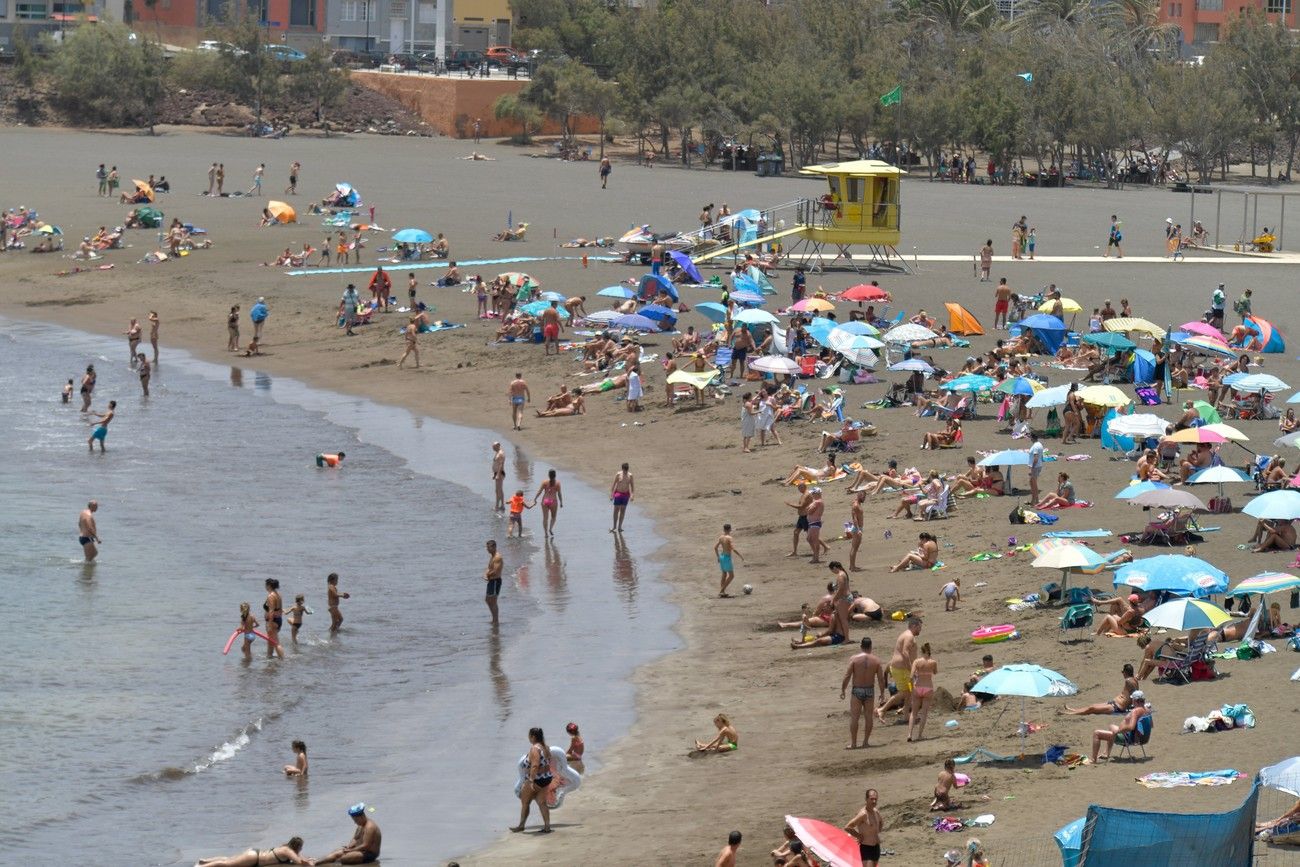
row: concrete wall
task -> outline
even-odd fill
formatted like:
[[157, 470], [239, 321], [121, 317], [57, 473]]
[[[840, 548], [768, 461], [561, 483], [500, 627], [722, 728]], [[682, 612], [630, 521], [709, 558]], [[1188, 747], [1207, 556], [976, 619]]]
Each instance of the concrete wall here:
[[[493, 104], [498, 97], [520, 91], [528, 83], [524, 80], [501, 78], [476, 79], [357, 70], [352, 73], [352, 80], [395, 99], [417, 114], [438, 132], [451, 137], [472, 138], [475, 118], [481, 120], [483, 137], [503, 137], [517, 134], [521, 130], [517, 124], [499, 120], [493, 116]], [[580, 133], [590, 134], [599, 132], [598, 121], [585, 117], [576, 126]], [[548, 121], [542, 132], [547, 135], [560, 134], [559, 125]]]

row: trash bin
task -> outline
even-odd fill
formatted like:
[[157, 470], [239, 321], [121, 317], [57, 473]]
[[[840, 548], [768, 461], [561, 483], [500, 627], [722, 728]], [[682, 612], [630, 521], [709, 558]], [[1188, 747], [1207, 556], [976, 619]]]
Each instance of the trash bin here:
[[779, 154], [774, 154], [769, 156], [769, 176], [780, 176], [784, 170], [783, 155]]
[[756, 170], [755, 174], [759, 177], [766, 177], [768, 173], [768, 159], [766, 155], [761, 155], [757, 157], [756, 164]]

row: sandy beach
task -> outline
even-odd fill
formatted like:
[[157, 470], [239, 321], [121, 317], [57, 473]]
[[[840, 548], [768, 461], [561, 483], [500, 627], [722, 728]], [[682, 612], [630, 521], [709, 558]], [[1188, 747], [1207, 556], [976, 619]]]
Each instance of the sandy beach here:
[[[469, 274], [525, 270], [547, 290], [588, 295], [587, 309], [601, 308], [595, 290], [643, 273], [636, 267], [579, 259], [557, 244], [574, 237], [617, 236], [636, 223], [688, 230], [706, 202], [761, 208], [822, 192], [816, 181], [616, 164], [608, 190], [601, 191], [595, 165], [531, 159], [508, 147], [478, 146], [496, 162], [463, 161], [471, 148], [453, 141], [338, 137], [255, 141], [171, 130], [160, 137], [11, 128], [0, 135], [12, 167], [3, 207], [29, 205], [63, 229], [68, 248], [101, 225], [120, 225], [128, 208], [95, 197], [94, 165], [116, 162], [125, 178], [165, 173], [174, 187], [159, 207], [208, 230], [214, 246], [173, 263], [136, 264], [154, 245], [153, 230], [129, 231], [130, 249], [108, 253], [114, 269], [55, 277], [71, 260], [16, 251], [0, 256], [0, 313], [114, 335], [153, 308], [161, 315], [163, 356], [174, 346], [223, 364], [226, 310], [265, 295], [270, 308], [263, 356], [230, 363], [499, 432], [542, 460], [604, 488], [624, 460], [636, 475], [637, 499], [669, 541], [658, 554], [682, 612], [679, 629], [685, 648], [637, 672], [638, 722], [556, 817], [556, 835], [505, 834], [519, 807], [508, 791], [485, 822], [503, 831], [499, 844], [459, 859], [464, 864], [710, 864], [732, 828], [745, 833], [741, 864], [765, 864], [789, 813], [844, 824], [856, 811], [868, 786], [879, 790], [889, 865], [933, 865], [970, 835], [934, 833], [927, 808], [943, 759], [983, 746], [1000, 755], [1018, 752], [1019, 705], [1006, 700], [970, 713], [953, 708], [962, 684], [987, 650], [998, 662], [1037, 662], [1063, 672], [1080, 687], [1077, 703], [1106, 701], [1120, 689], [1120, 665], [1140, 658], [1131, 638], [1062, 642], [1058, 607], [1011, 613], [1005, 600], [1033, 592], [1058, 574], [1029, 568], [1027, 553], [973, 562], [970, 557], [1039, 538], [1036, 528], [1008, 525], [1012, 498], [961, 501], [949, 519], [926, 525], [890, 519], [897, 496], [869, 498], [857, 589], [891, 611], [920, 612], [939, 667], [936, 699], [923, 742], [907, 743], [905, 725], [877, 725], [869, 749], [847, 752], [847, 704], [838, 697], [845, 664], [865, 633], [884, 659], [903, 625], [889, 621], [854, 630], [846, 647], [793, 651], [777, 620], [797, 620], [800, 602], [816, 603], [830, 576], [824, 566], [789, 557], [792, 491], [777, 483], [797, 465], [818, 465], [819, 420], [781, 426], [783, 444], [741, 453], [737, 397], [701, 408], [662, 408], [662, 370], [648, 364], [646, 410], [633, 416], [607, 394], [589, 397], [583, 418], [529, 419], [511, 435], [505, 388], [517, 370], [525, 374], [536, 404], [560, 384], [586, 384], [571, 353], [545, 358], [541, 346], [491, 344], [497, 323], [475, 320], [473, 294], [429, 286], [440, 270], [418, 270], [419, 294], [442, 318], [469, 327], [421, 337], [421, 368], [398, 370], [400, 313], [345, 339], [333, 319], [345, 283], [364, 289], [369, 274], [292, 277], [260, 264], [326, 235], [305, 207], [345, 179], [357, 187], [383, 227], [417, 226], [446, 234], [459, 261], [524, 257], [540, 261], [468, 267]], [[1254, 290], [1254, 310], [1297, 339], [1291, 268], [1259, 264], [1137, 263], [1100, 259], [1110, 213], [1122, 215], [1129, 257], [1161, 255], [1165, 216], [1188, 224], [1188, 197], [1165, 191], [956, 187], [912, 178], [903, 185], [904, 254], [972, 254], [991, 236], [999, 256], [992, 274], [1029, 293], [1052, 281], [1088, 309], [1123, 298], [1160, 326], [1199, 318], [1216, 283], [1227, 282], [1230, 304], [1246, 286]], [[962, 818], [992, 812], [997, 822], [978, 831], [995, 865], [1052, 864], [1059, 858], [1050, 834], [1094, 804], [1188, 813], [1229, 809], [1246, 796], [1248, 780], [1219, 788], [1146, 789], [1133, 781], [1141, 773], [1235, 768], [1248, 775], [1293, 753], [1296, 657], [1278, 640], [1279, 652], [1253, 661], [1220, 661], [1220, 679], [1183, 686], [1143, 684], [1158, 716], [1147, 761], [1074, 768], [1020, 762], [971, 765]], [[920, 452], [921, 432], [940, 427], [906, 409], [864, 410], [888, 385], [845, 385], [846, 412], [879, 428], [850, 458], [876, 469], [893, 457], [903, 466], [957, 472], [975, 450], [1018, 448], [987, 410], [965, 426], [965, 449]], [[959, 300], [985, 324], [970, 348], [935, 351], [951, 368], [992, 345], [992, 284], [977, 283], [968, 262], [921, 263], [918, 274], [877, 278], [909, 314]], [[1057, 529], [1141, 530], [1148, 514], [1112, 498], [1134, 469], [1087, 439], [1063, 452], [1090, 456], [1067, 465], [1081, 497], [1096, 505], [1062, 512]], [[225, 161], [229, 189], [247, 189], [257, 162], [267, 163], [267, 192], [283, 189], [293, 160], [301, 161], [300, 224], [259, 230], [260, 200], [201, 198], [209, 162]], [[1238, 580], [1266, 570], [1286, 571], [1295, 554], [1242, 551], [1255, 520], [1236, 513], [1201, 518], [1217, 527], [1196, 552]], [[1028, 737], [1029, 756], [1055, 743], [1086, 755], [1092, 730], [1118, 718], [1063, 716], [1064, 699], [1029, 701], [1026, 718], [1046, 726]], [[713, 544], [724, 522], [731, 522], [749, 595], [719, 600]], [[1254, 730], [1181, 735], [1183, 718], [1235, 703], [1249, 703], [1259, 722]], [[720, 711], [736, 722], [743, 747], [733, 755], [690, 758], [687, 750]], [[1037, 229], [1039, 256], [1097, 256], [1096, 262], [1005, 261], [1010, 225], [1023, 213]], [[939, 536], [942, 571], [887, 573], [923, 529]], [[828, 558], [847, 560], [848, 543], [837, 539], [851, 502], [843, 481], [826, 485]], [[1022, 639], [982, 648], [968, 639], [973, 628], [1014, 622]], [[1264, 370], [1300, 387], [1300, 366], [1292, 352], [1265, 356]], [[1245, 421], [1251, 451], [1273, 453], [1276, 421]], [[606, 526], [566, 525], [560, 534], [586, 546], [612, 545]], [[489, 240], [509, 219], [531, 223], [527, 241], [510, 245]], [[956, 612], [944, 612], [939, 588], [958, 576], [964, 597]], [[851, 272], [809, 276], [831, 293], [861, 281]], [[1291, 801], [1265, 792], [1260, 810], [1275, 815]], [[362, 264], [372, 266], [388, 234], [374, 233]], [[402, 298], [407, 270], [393, 265], [394, 294]], [[717, 301], [716, 294], [686, 289], [685, 302]], [[648, 338], [647, 352], [671, 350], [667, 338]], [[791, 272], [773, 277], [784, 304]], [[1293, 863], [1286, 854], [1268, 852], [1263, 864]], [[1252, 485], [1228, 491], [1240, 507]], [[680, 322], [701, 327], [707, 320], [690, 312]], [[1113, 538], [1096, 540], [1102, 552], [1121, 547]], [[1247, 452], [1231, 447], [1232, 464], [1243, 464]], [[1283, 620], [1297, 618], [1281, 594]], [[1170, 551], [1138, 546], [1137, 557]], [[1087, 582], [1109, 590], [1109, 574]], [[1071, 381], [1054, 369], [1051, 385]], [[1153, 408], [1172, 421], [1175, 407]]]

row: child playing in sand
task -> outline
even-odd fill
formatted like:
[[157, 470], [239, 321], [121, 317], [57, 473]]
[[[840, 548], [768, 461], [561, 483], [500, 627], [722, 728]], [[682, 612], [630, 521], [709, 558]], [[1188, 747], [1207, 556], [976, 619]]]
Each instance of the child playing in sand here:
[[718, 733], [715, 738], [706, 744], [695, 740], [695, 750], [702, 752], [715, 752], [720, 753], [738, 750], [738, 733], [725, 714], [718, 714], [713, 721], [714, 725], [718, 728]]
[[941, 590], [941, 594], [945, 600], [945, 611], [955, 611], [960, 600], [960, 578], [954, 578], [945, 584]]
[[933, 792], [934, 797], [930, 806], [930, 811], [944, 811], [961, 809], [961, 804], [951, 800], [951, 788], [956, 785], [955, 762], [950, 758], [944, 761], [943, 769], [939, 775], [938, 780]]
[[518, 528], [518, 535], [521, 539], [523, 535], [523, 526], [522, 522], [523, 512], [525, 508], [532, 508], [525, 501], [523, 490], [517, 490], [508, 503], [510, 512], [507, 538], [511, 537], [516, 527]]
[[282, 768], [285, 775], [290, 777], [301, 776], [306, 776], [308, 772], [308, 768], [307, 749], [303, 740], [294, 740], [291, 746], [296, 758], [294, 765], [286, 765]]
[[302, 624], [302, 618], [304, 614], [311, 613], [305, 605], [305, 597], [302, 593], [295, 596], [295, 604], [286, 611], [291, 628], [291, 638], [296, 642], [299, 629]]

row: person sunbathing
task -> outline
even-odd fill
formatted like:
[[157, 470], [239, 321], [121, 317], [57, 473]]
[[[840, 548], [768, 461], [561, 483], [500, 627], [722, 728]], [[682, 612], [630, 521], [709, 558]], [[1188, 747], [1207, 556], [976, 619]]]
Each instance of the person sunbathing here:
[[1287, 833], [1296, 830], [1300, 830], [1300, 827], [1289, 827], [1293, 826], [1300, 826], [1300, 799], [1291, 808], [1277, 818], [1267, 822], [1256, 823], [1255, 828], [1256, 833], [1275, 832], [1285, 829]]
[[494, 241], [515, 241], [523, 239], [528, 227], [527, 223], [521, 222], [514, 228], [507, 228], [496, 234], [493, 238]]
[[974, 456], [966, 456], [967, 470], [953, 478], [949, 481], [950, 491], [953, 496], [959, 496], [963, 494], [974, 494], [983, 489], [982, 483], [986, 475], [986, 469], [979, 466]]
[[943, 432], [927, 432], [923, 434], [923, 440], [922, 449], [937, 449], [955, 445], [961, 434], [961, 422], [957, 419], [953, 418], [948, 420], [946, 428]]
[[301, 837], [294, 836], [284, 844], [263, 850], [251, 848], [238, 855], [233, 856], [201, 859], [196, 862], [197, 867], [260, 867], [264, 865], [293, 864], [311, 865], [315, 862], [300, 855], [304, 842]]
[[1261, 521], [1260, 523], [1265, 525], [1265, 529], [1257, 546], [1252, 550], [1256, 553], [1262, 553], [1270, 551], [1286, 551], [1293, 550], [1296, 546], [1297, 534], [1293, 521], [1289, 520]]
[[830, 624], [834, 611], [833, 599], [834, 582], [828, 584], [828, 592], [819, 602], [815, 610], [807, 603], [802, 603], [800, 621], [778, 621], [777, 626], [782, 629], [801, 628], [806, 632], [824, 628]]
[[816, 468], [804, 466], [797, 466], [788, 477], [784, 480], [783, 485], [793, 485], [803, 482], [811, 484], [828, 481], [834, 478], [840, 471], [835, 462], [836, 452], [829, 452], [826, 465], [820, 468]]
[[1136, 474], [1139, 481], [1165, 482], [1170, 477], [1159, 468], [1155, 450], [1147, 449], [1136, 463]]
[[565, 406], [572, 402], [572, 395], [569, 389], [564, 382], [559, 382], [557, 393], [547, 398], [545, 409], [549, 410]]
[[934, 399], [924, 394], [918, 394], [916, 403], [917, 407], [916, 414], [919, 417], [929, 414], [933, 414], [939, 410], [951, 411], [956, 409], [962, 400], [962, 396], [957, 392], [941, 390]]
[[897, 572], [912, 568], [921, 569], [929, 569], [938, 564], [938, 550], [937, 537], [927, 532], [921, 532], [919, 536], [919, 547], [907, 553], [890, 571]]
[[696, 332], [694, 326], [688, 326], [686, 332], [673, 338], [672, 343], [675, 352], [679, 354], [683, 354], [692, 352], [699, 347], [700, 337]]
[[871, 598], [859, 595], [854, 591], [850, 605], [850, 619], [856, 622], [878, 622], [883, 620], [883, 608]]
[[[62, 241], [60, 237], [45, 233], [37, 243], [30, 251], [32, 253], [47, 253], [62, 249]], [[18, 246], [22, 245], [11, 245], [9, 247]]]
[[1076, 496], [1074, 486], [1067, 473], [1061, 471], [1058, 475], [1058, 486], [1056, 492], [1047, 494], [1035, 505], [1035, 509], [1057, 509], [1068, 508], [1074, 505], [1076, 501]]
[[611, 378], [607, 378], [599, 382], [582, 386], [580, 390], [581, 394], [591, 394], [627, 388], [628, 374], [622, 373]]
[[919, 490], [903, 494], [896, 509], [891, 518], [897, 518], [904, 515], [909, 518], [913, 518], [912, 506], [921, 506], [922, 502], [930, 503], [936, 501], [943, 487], [943, 482], [937, 470], [932, 469]]
[[1129, 711], [1121, 725], [1111, 725], [1107, 729], [1094, 731], [1092, 743], [1091, 761], [1094, 765], [1098, 760], [1098, 755], [1101, 743], [1106, 743], [1105, 759], [1109, 759], [1112, 747], [1118, 739], [1121, 744], [1132, 742], [1137, 735], [1137, 726], [1142, 718], [1148, 716], [1150, 712], [1146, 705], [1144, 694], [1141, 690], [1134, 690], [1130, 696], [1133, 702], [1133, 708]]
[[1133, 666], [1126, 662], [1122, 667], [1123, 683], [1120, 691], [1115, 698], [1109, 701], [1075, 708], [1066, 707], [1064, 712], [1073, 715], [1106, 715], [1127, 712], [1132, 706], [1132, 694], [1138, 690], [1138, 679], [1135, 675]]
[[1300, 421], [1297, 421], [1294, 409], [1288, 408], [1285, 413], [1279, 420], [1279, 428], [1283, 434], [1291, 433], [1300, 428]]
[[573, 416], [585, 413], [585, 403], [579, 389], [574, 388], [571, 393], [571, 399], [569, 403], [544, 410], [540, 410], [536, 412], [537, 417], [542, 418]]
[[993, 351], [998, 358], [1005, 358], [1017, 355], [1030, 353], [1033, 345], [1030, 335], [1026, 332], [1008, 343], [999, 339], [997, 347]]
[[1119, 615], [1107, 614], [1101, 621], [1094, 634], [1099, 635], [1126, 636], [1135, 634], [1141, 631], [1142, 614], [1137, 608], [1131, 607]]
[[695, 750], [706, 753], [711, 752], [722, 753], [738, 750], [738, 731], [732, 724], [727, 716], [719, 713], [712, 721], [719, 732], [716, 737], [707, 743], [695, 741]]
[[818, 451], [823, 454], [829, 450], [837, 450], [843, 446], [846, 437], [848, 436], [855, 430], [854, 423], [851, 419], [846, 419], [842, 424], [840, 431], [837, 433], [823, 431], [821, 437], [821, 442]]

